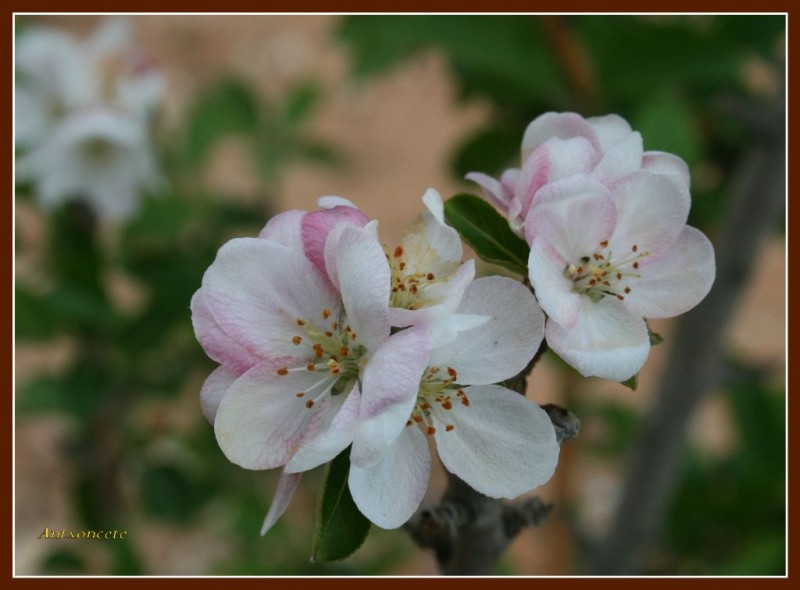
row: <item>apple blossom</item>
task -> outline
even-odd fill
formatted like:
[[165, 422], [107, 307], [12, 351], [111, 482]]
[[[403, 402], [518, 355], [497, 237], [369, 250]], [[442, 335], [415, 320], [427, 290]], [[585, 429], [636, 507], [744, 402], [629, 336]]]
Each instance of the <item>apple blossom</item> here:
[[466, 176], [481, 186], [486, 196], [507, 216], [512, 230], [521, 237], [525, 235], [525, 221], [540, 189], [550, 183], [575, 174], [588, 174], [607, 185], [637, 170], [646, 169], [656, 174], [673, 176], [688, 188], [690, 180], [688, 167], [684, 161], [675, 155], [654, 151], [644, 152], [642, 138], [624, 119], [615, 114], [585, 119], [580, 114], [548, 112], [538, 117], [526, 128], [522, 143], [522, 168], [505, 170], [499, 181], [476, 171]]
[[540, 305], [548, 317], [546, 337], [550, 347], [584, 376], [596, 376], [623, 381], [635, 375], [646, 361], [650, 346], [647, 327], [643, 318], [668, 318], [685, 312], [701, 301], [709, 291], [715, 275], [714, 252], [709, 240], [699, 231], [686, 225], [691, 199], [686, 184], [674, 175], [639, 170], [607, 186], [593, 176], [578, 174], [546, 185], [538, 191], [536, 206], [530, 210], [525, 223], [526, 237], [530, 243], [529, 276]]
[[286, 466], [286, 474], [304, 471], [328, 461], [352, 443], [349, 488], [358, 509], [374, 523], [385, 528], [396, 528], [408, 520], [420, 503], [427, 487], [431, 458], [424, 435], [434, 438], [443, 465], [484, 495], [513, 498], [549, 480], [559, 456], [554, 430], [546, 413], [523, 396], [493, 383], [512, 377], [526, 366], [542, 342], [544, 318], [530, 291], [513, 279], [493, 277], [476, 280], [469, 285], [457, 311], [464, 316], [485, 318], [485, 322], [434, 348], [413, 394], [404, 399], [392, 396], [392, 410], [387, 412], [379, 400], [386, 397], [376, 385], [392, 378], [367, 368], [363, 381], [364, 395], [355, 388], [328, 430], [300, 448]]

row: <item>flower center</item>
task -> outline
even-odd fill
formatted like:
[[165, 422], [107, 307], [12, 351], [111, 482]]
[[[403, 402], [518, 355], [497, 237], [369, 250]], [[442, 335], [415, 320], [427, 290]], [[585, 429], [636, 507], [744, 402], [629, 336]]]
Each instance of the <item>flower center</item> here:
[[387, 254], [392, 277], [392, 287], [390, 301], [391, 307], [413, 310], [432, 304], [432, 301], [425, 301], [425, 292], [432, 284], [445, 282], [437, 277], [431, 272], [407, 272], [407, 262], [404, 256], [403, 246], [397, 246], [391, 256]]
[[433, 422], [433, 415], [445, 425], [445, 431], [449, 432], [455, 429], [455, 425], [449, 422], [447, 414], [453, 408], [454, 404], [460, 403], [467, 408], [470, 403], [465, 391], [456, 384], [457, 372], [452, 368], [448, 366], [444, 372], [440, 367], [429, 367], [423, 376], [417, 396], [416, 404], [406, 425], [408, 427], [417, 424], [423, 427], [427, 435], [432, 436], [437, 432]]
[[590, 256], [585, 256], [580, 259], [577, 264], [571, 263], [564, 268], [564, 275], [573, 282], [572, 292], [588, 295], [595, 303], [607, 296], [612, 296], [621, 301], [632, 292], [631, 281], [641, 277], [638, 271], [640, 262], [650, 252], [640, 252], [637, 244], [632, 245], [630, 254], [615, 260], [614, 254], [608, 247], [608, 240], [599, 243], [599, 248]]
[[359, 374], [360, 362], [366, 353], [366, 347], [357, 342], [357, 335], [346, 322], [344, 317], [332, 317], [332, 312], [328, 309], [323, 309], [320, 315], [322, 322], [313, 322], [303, 318], [298, 318], [294, 321], [298, 331], [291, 339], [292, 344], [298, 347], [305, 344], [311, 354], [307, 359], [305, 365], [293, 368], [284, 367], [277, 370], [278, 375], [286, 375], [291, 372], [303, 371], [320, 373], [320, 380], [305, 391], [296, 393], [295, 397], [303, 399], [306, 407], [310, 408], [329, 392], [331, 396], [350, 392]]

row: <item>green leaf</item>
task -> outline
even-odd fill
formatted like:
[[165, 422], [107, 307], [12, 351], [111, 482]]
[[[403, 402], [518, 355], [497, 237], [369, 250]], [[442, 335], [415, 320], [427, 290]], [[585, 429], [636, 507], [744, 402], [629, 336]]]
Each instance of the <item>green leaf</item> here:
[[249, 86], [237, 80], [228, 80], [213, 87], [201, 96], [191, 111], [188, 129], [188, 160], [195, 166], [201, 165], [206, 157], [217, 141], [228, 135], [235, 134], [250, 134], [254, 132], [258, 123], [259, 115], [258, 101]]
[[704, 150], [699, 127], [695, 121], [696, 117], [692, 104], [676, 93], [665, 92], [655, 94], [644, 101], [632, 123], [635, 129], [638, 129], [644, 139], [644, 149], [650, 150], [664, 151], [678, 155], [691, 165], [699, 161]]
[[623, 385], [634, 391], [638, 388], [638, 373], [633, 376], [627, 380], [620, 382]]
[[286, 101], [285, 110], [285, 117], [288, 122], [292, 124], [296, 124], [301, 123], [309, 118], [317, 107], [321, 98], [321, 91], [318, 85], [312, 82], [301, 85], [292, 90]]
[[45, 297], [39, 296], [23, 286], [15, 286], [15, 336], [18, 341], [42, 341], [52, 337], [55, 332], [54, 320], [46, 302]]
[[664, 343], [664, 337], [657, 333], [651, 330], [649, 324], [647, 324], [647, 327], [650, 344], [652, 346], [658, 345]]
[[447, 201], [444, 208], [446, 221], [457, 230], [467, 244], [471, 246], [479, 257], [488, 262], [500, 265], [516, 273], [526, 276], [529, 248], [526, 242], [512, 232], [506, 220], [488, 203], [478, 196], [460, 193]]
[[370, 528], [370, 522], [357, 508], [352, 498], [348, 487], [349, 463], [349, 448], [337, 456], [328, 466], [325, 483], [318, 502], [316, 530], [311, 557], [311, 561], [330, 561], [344, 559], [357, 550], [365, 540]]

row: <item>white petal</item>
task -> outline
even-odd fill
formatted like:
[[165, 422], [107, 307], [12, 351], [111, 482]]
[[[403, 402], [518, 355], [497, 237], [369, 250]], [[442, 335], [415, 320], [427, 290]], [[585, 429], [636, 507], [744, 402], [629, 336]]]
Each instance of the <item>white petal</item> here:
[[673, 246], [661, 256], [652, 260], [646, 257], [640, 267], [641, 279], [630, 280], [631, 293], [626, 296], [625, 302], [630, 310], [643, 317], [656, 318], [668, 318], [684, 313], [699, 303], [709, 293], [715, 277], [715, 261], [713, 248], [707, 237], [700, 231], [692, 227], [686, 226]]
[[318, 198], [317, 203], [320, 208], [325, 209], [332, 209], [339, 206], [352, 207], [350, 208], [359, 209], [356, 205], [349, 200], [345, 198], [337, 196], [323, 196]]
[[[230, 461], [247, 469], [269, 469], [284, 465], [293, 455], [301, 445], [310, 440], [329, 424], [343, 400], [326, 395], [310, 408], [306, 408], [306, 402], [313, 399], [334, 382], [330, 376], [304, 370], [290, 372], [286, 375], [278, 375], [281, 361], [269, 360], [260, 363], [244, 374], [230, 386], [218, 409], [214, 426], [217, 439], [221, 449]], [[302, 398], [296, 397], [296, 393], [305, 393]]]
[[643, 143], [641, 135], [637, 132], [633, 132], [623, 139], [612, 145], [606, 150], [603, 157], [595, 169], [593, 175], [606, 182], [614, 181], [640, 169], [642, 165]]
[[403, 259], [406, 263], [405, 274], [409, 275], [417, 273], [426, 274], [431, 272], [438, 276], [446, 276], [454, 272], [460, 263], [463, 255], [463, 248], [457, 231], [444, 223], [443, 210], [443, 205], [438, 194], [430, 188], [424, 198], [429, 209], [414, 220], [405, 231], [401, 240], [401, 244], [403, 251]]
[[298, 318], [322, 328], [322, 310], [329, 309], [334, 317], [338, 317], [340, 306], [337, 295], [301, 251], [292, 250], [269, 240], [250, 238], [238, 238], [228, 242], [220, 249], [214, 262], [203, 277], [203, 289], [205, 301], [212, 315], [223, 331], [254, 356], [264, 357], [311, 355], [307, 338], [300, 347], [293, 344], [291, 339], [296, 335], [306, 335], [295, 323]]
[[618, 256], [628, 256], [635, 244], [639, 253], [649, 252], [654, 257], [672, 246], [685, 225], [690, 207], [690, 196], [687, 188], [673, 175], [658, 175], [643, 170], [628, 176], [612, 187], [612, 195], [617, 213], [617, 226], [610, 245], [611, 250]]
[[433, 188], [428, 188], [422, 198], [423, 203], [425, 204], [428, 210], [434, 217], [439, 224], [445, 224], [444, 213], [444, 205], [440, 193]]
[[427, 327], [420, 326], [407, 329], [393, 335], [373, 354], [364, 370], [360, 414], [360, 424], [355, 436], [351, 453], [351, 463], [364, 466], [377, 462], [402, 431], [414, 407], [422, 375], [427, 366], [430, 353], [430, 338]]
[[596, 149], [600, 150], [600, 143], [594, 130], [584, 118], [575, 113], [562, 113], [548, 112], [538, 117], [527, 127], [523, 137], [522, 146], [522, 160], [524, 161], [534, 149], [552, 137], [563, 139], [569, 139], [575, 137], [584, 137], [589, 140]]
[[460, 333], [473, 330], [487, 324], [491, 318], [489, 316], [472, 314], [450, 313], [433, 318], [428, 324], [430, 330], [431, 338], [430, 344], [432, 349], [445, 345], [453, 341]]
[[335, 255], [340, 291], [348, 322], [357, 336], [358, 341], [369, 349], [373, 349], [381, 345], [389, 335], [388, 305], [391, 280], [390, 270], [382, 247], [369, 229], [363, 229], [345, 224], [336, 244], [336, 251]]
[[417, 428], [412, 426], [405, 429], [380, 462], [369, 467], [350, 466], [349, 487], [354, 501], [359, 509], [370, 521], [385, 529], [394, 529], [405, 523], [414, 513], [425, 494], [429, 477], [431, 460], [426, 438]]
[[590, 256], [598, 250], [601, 242], [610, 238], [617, 223], [617, 214], [608, 190], [597, 181], [587, 176], [577, 175], [550, 184], [540, 189], [535, 206], [531, 208], [525, 225], [528, 242], [532, 244], [535, 239], [545, 238], [567, 263], [579, 264], [581, 257]]
[[224, 366], [219, 366], [213, 371], [205, 381], [201, 389], [200, 396], [201, 409], [207, 420], [213, 425], [218, 408], [224, 396], [233, 382], [239, 378], [240, 374]]
[[591, 117], [587, 119], [587, 122], [597, 134], [602, 150], [607, 150], [614, 144], [627, 138], [632, 132], [632, 128], [625, 119], [615, 114], [610, 114], [605, 116]]
[[538, 302], [547, 315], [565, 327], [572, 327], [577, 321], [581, 306], [581, 295], [572, 291], [573, 282], [565, 276], [564, 271], [568, 264], [545, 239], [538, 239], [533, 242], [529, 258], [529, 279], [535, 291]]
[[656, 151], [648, 151], [643, 154], [643, 168], [657, 174], [669, 174], [677, 177], [688, 190], [691, 181], [689, 168], [686, 162], [679, 157], [671, 153]]
[[513, 195], [513, 191], [507, 192], [504, 188], [501, 182], [485, 174], [477, 172], [471, 172], [466, 175], [464, 179], [474, 182], [480, 186], [487, 199], [495, 205], [504, 214], [508, 213], [510, 200]]
[[301, 473], [287, 473], [284, 471], [279, 480], [274, 497], [264, 521], [260, 533], [263, 537], [284, 513], [288, 507], [295, 493], [301, 478]]
[[493, 276], [475, 280], [468, 288], [457, 312], [479, 316], [486, 316], [490, 318], [485, 324], [459, 334], [456, 339], [435, 349], [431, 355], [430, 366], [454, 368], [458, 374], [457, 382], [463, 384], [482, 384], [495, 383], [511, 377], [523, 370], [539, 348], [544, 336], [544, 316], [530, 290], [517, 281], [506, 277]]
[[[547, 482], [554, 472], [558, 460], [559, 450], [553, 425], [544, 411], [522, 395], [497, 385], [483, 385], [465, 388], [469, 406], [456, 402], [450, 411], [440, 410], [433, 414], [436, 426], [435, 439], [439, 455], [446, 468], [482, 494], [496, 498], [514, 498]], [[449, 431], [445, 428], [448, 423], [455, 427]]]
[[285, 468], [288, 473], [307, 471], [334, 459], [337, 455], [351, 444], [356, 429], [361, 395], [357, 385], [355, 385], [332, 421], [329, 428], [299, 448]]
[[586, 377], [595, 376], [623, 382], [638, 373], [646, 361], [650, 348], [648, 332], [645, 323], [641, 317], [633, 315], [617, 300], [607, 297], [598, 302], [593, 302], [587, 297], [582, 297], [583, 308], [578, 321], [573, 328], [564, 328], [552, 320], [546, 323], [546, 336], [548, 344], [560, 357]]

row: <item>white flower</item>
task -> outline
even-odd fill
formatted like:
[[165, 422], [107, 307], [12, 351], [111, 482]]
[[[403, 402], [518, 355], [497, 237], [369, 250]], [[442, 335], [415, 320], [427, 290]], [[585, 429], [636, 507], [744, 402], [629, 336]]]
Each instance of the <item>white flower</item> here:
[[69, 199], [85, 199], [100, 215], [114, 219], [124, 219], [134, 212], [142, 192], [155, 188], [159, 181], [149, 134], [150, 116], [163, 95], [164, 79], [147, 58], [132, 45], [129, 22], [123, 17], [106, 18], [88, 39], [78, 40], [56, 30], [35, 26], [21, 34], [15, 46], [15, 145], [24, 151], [17, 164], [18, 179], [31, 182], [40, 201], [48, 207]]
[[715, 275], [713, 247], [700, 231], [685, 225], [691, 203], [687, 185], [673, 175], [661, 175], [641, 169], [607, 186], [589, 175], [575, 175], [546, 185], [538, 191], [536, 206], [531, 209], [525, 222], [526, 236], [530, 244], [529, 276], [540, 305], [548, 316], [546, 335], [549, 346], [584, 376], [596, 376], [623, 381], [635, 375], [646, 361], [650, 344], [644, 318], [667, 318], [683, 313], [696, 305], [709, 291]]
[[545, 185], [575, 174], [588, 174], [604, 184], [608, 185], [633, 172], [644, 169], [659, 175], [672, 175], [688, 188], [690, 180], [688, 167], [684, 161], [675, 155], [654, 151], [644, 152], [642, 138], [624, 119], [615, 114], [585, 119], [578, 114], [549, 112], [542, 115], [529, 124], [522, 141], [522, 169], [508, 169], [498, 181], [479, 172], [468, 173], [467, 178], [479, 184], [487, 197], [508, 217], [511, 228], [520, 236], [525, 235], [525, 221], [531, 208], [538, 200], [537, 194]]
[[[286, 477], [328, 461], [352, 443], [349, 488], [359, 510], [382, 528], [395, 528], [406, 522], [417, 508], [427, 488], [431, 459], [425, 434], [433, 438], [444, 466], [478, 491], [492, 497], [513, 498], [546, 482], [553, 473], [559, 455], [554, 430], [545, 412], [521, 395], [493, 384], [521, 372], [537, 350], [543, 336], [543, 316], [530, 292], [516, 281], [495, 276], [471, 282], [457, 311], [467, 317], [481, 316], [486, 320], [482, 326], [461, 332], [455, 339], [435, 348], [427, 361], [427, 368], [410, 396], [385, 395], [382, 388], [394, 381], [392, 374], [368, 368], [363, 379], [364, 395], [354, 389], [327, 431], [301, 447], [286, 467]], [[397, 351], [411, 344], [411, 338], [395, 347]], [[416, 328], [400, 332], [393, 339], [412, 331]]]
[[136, 119], [110, 110], [91, 110], [70, 116], [52, 130], [48, 138], [26, 154], [18, 158], [16, 166], [17, 179], [30, 181], [36, 185], [38, 200], [47, 208], [73, 198], [79, 198], [87, 201], [100, 216], [112, 219], [125, 219], [135, 211], [143, 191], [154, 189], [160, 184], [160, 178], [145, 127]]

